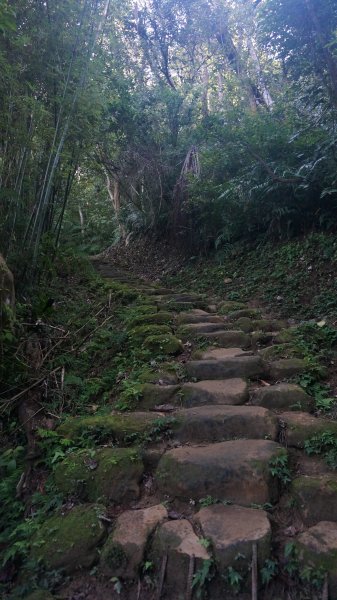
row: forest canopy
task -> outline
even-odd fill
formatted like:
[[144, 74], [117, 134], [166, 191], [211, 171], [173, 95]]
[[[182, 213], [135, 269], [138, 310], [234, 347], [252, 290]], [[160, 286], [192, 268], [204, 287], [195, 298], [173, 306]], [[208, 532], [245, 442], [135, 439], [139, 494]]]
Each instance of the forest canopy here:
[[54, 257], [60, 245], [74, 244], [88, 252], [98, 251], [120, 239], [143, 232], [165, 235], [194, 252], [206, 252], [241, 239], [292, 236], [311, 229], [336, 228], [337, 179], [336, 158], [337, 70], [337, 3], [333, 0], [129, 0], [0, 0], [0, 251], [15, 264], [35, 270], [42, 256]]

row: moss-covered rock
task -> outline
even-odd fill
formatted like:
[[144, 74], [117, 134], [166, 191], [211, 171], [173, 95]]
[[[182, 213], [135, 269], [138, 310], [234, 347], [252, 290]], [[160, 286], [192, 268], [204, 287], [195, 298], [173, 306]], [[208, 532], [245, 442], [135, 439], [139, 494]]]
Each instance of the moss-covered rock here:
[[81, 450], [69, 454], [66, 459], [57, 465], [54, 476], [57, 487], [65, 494], [75, 494], [83, 500], [121, 503], [137, 499], [139, 495], [139, 484], [144, 470], [142, 461], [137, 450], [130, 448], [103, 448], [95, 451]]
[[152, 336], [166, 335], [171, 334], [171, 328], [166, 325], [162, 325], [149, 324], [145, 325], [141, 325], [134, 328], [130, 330], [130, 337], [133, 342], [143, 342], [147, 337]]
[[285, 321], [275, 320], [261, 319], [259, 319], [254, 321], [253, 326], [254, 324], [254, 331], [270, 332], [271, 331], [277, 332], [281, 329], [285, 329], [287, 327], [287, 323]]
[[55, 515], [46, 520], [32, 539], [31, 548], [31, 559], [41, 562], [47, 570], [64, 569], [68, 574], [80, 568], [90, 568], [98, 558], [98, 547], [104, 539], [106, 532], [104, 522], [101, 518], [105, 511], [104, 507], [99, 505], [83, 505], [74, 508], [65, 515]]
[[224, 301], [218, 305], [218, 310], [219, 314], [226, 315], [227, 315], [236, 311], [242, 310], [247, 308], [247, 306], [245, 303], [233, 301]]
[[327, 432], [328, 432], [337, 436], [337, 422], [330, 420], [316, 417], [304, 412], [284, 412], [280, 416], [286, 428], [287, 444], [289, 447], [304, 448], [305, 442], [313, 436], [319, 436]]
[[161, 311], [157, 312], [153, 311], [153, 314], [148, 314], [134, 318], [129, 325], [129, 328], [132, 329], [145, 325], [168, 325], [172, 322], [173, 318], [172, 313], [165, 311]]
[[282, 329], [274, 335], [274, 341], [279, 344], [288, 343], [290, 343], [294, 341], [296, 336], [295, 332], [297, 328], [291, 327], [286, 329]]
[[337, 524], [329, 521], [322, 521], [301, 534], [295, 542], [299, 555], [299, 560], [301, 565], [328, 573], [329, 577], [329, 600], [337, 600]]
[[303, 359], [295, 358], [289, 358], [285, 359], [281, 359], [271, 362], [268, 367], [269, 373], [270, 378], [275, 381], [280, 381], [290, 379], [304, 372], [307, 368], [307, 364]]
[[143, 343], [144, 348], [145, 348], [156, 354], [165, 355], [176, 355], [183, 352], [184, 348], [182, 342], [176, 337], [174, 335], [169, 333], [164, 333], [166, 334], [151, 335], [146, 338]]
[[100, 443], [111, 442], [126, 442], [130, 443], [134, 440], [139, 440], [142, 436], [147, 434], [158, 417], [150, 413], [146, 413], [134, 412], [135, 413], [89, 416], [68, 418], [64, 423], [60, 425], [57, 431], [60, 435], [66, 438], [75, 439], [85, 435], [87, 440], [89, 436], [96, 442]]
[[330, 521], [337, 522], [337, 504], [336, 500], [337, 494], [337, 475], [333, 473], [313, 476], [302, 476], [295, 479], [292, 483], [291, 492], [301, 513], [302, 518], [307, 526], [312, 526], [328, 517]]
[[156, 406], [174, 402], [175, 404], [180, 389], [180, 385], [164, 385], [144, 384], [142, 387], [141, 398], [139, 403], [141, 408], [146, 410], [154, 408]]
[[291, 343], [284, 343], [280, 344], [277, 344], [261, 349], [259, 353], [262, 358], [267, 361], [271, 361], [280, 358], [301, 358], [301, 352], [295, 348]]
[[229, 313], [228, 318], [233, 321], [235, 321], [243, 317], [246, 317], [254, 319], [259, 319], [261, 316], [261, 310], [252, 308], [248, 308], [246, 307]]

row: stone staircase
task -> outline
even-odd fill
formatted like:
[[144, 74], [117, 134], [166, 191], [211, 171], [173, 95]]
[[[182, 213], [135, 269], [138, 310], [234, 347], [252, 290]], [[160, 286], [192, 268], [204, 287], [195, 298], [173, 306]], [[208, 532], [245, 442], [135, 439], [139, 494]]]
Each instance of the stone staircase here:
[[[284, 322], [263, 317], [260, 310], [229, 301], [221, 302], [193, 294], [177, 294], [168, 289], [149, 285], [116, 270], [107, 263], [96, 266], [103, 276], [138, 289], [154, 305], [154, 312], [143, 317], [145, 323], [159, 322], [152, 315], [170, 312], [170, 332], [185, 344], [183, 357], [175, 358], [185, 373], [179, 379], [172, 370], [162, 371], [149, 382], [145, 383], [137, 412], [68, 419], [58, 431], [73, 439], [91, 427], [103, 429], [118, 448], [108, 442], [91, 460], [83, 452], [67, 464], [61, 463], [57, 480], [69, 493], [78, 491], [78, 480], [92, 491], [82, 497], [91, 502], [104, 500], [106, 508], [118, 505], [111, 519], [103, 520], [105, 536], [91, 562], [104, 577], [120, 578], [130, 586], [141, 574], [145, 562], [153, 568], [156, 589], [150, 590], [139, 581], [135, 598], [187, 600], [200, 597], [208, 589], [206, 598], [257, 598], [261, 585], [260, 571], [280, 547], [280, 526], [267, 509], [278, 506], [284, 495], [295, 505], [300, 525], [292, 528], [291, 519], [281, 536], [283, 545], [293, 541], [298, 563], [328, 572], [329, 598], [337, 600], [337, 476], [321, 462], [317, 473], [317, 459], [310, 461], [302, 452], [305, 440], [322, 431], [337, 433], [337, 423], [310, 415], [313, 408], [312, 399], [296, 384], [288, 381], [306, 370], [306, 363], [299, 357], [275, 358], [265, 350], [291, 339], [291, 328]], [[162, 431], [136, 452], [131, 462], [125, 458], [133, 435], [150, 431], [155, 427]], [[292, 468], [292, 481], [288, 488], [283, 487], [287, 468]], [[94, 460], [92, 469], [83, 474], [83, 463]], [[260, 598], [284, 598], [275, 592], [270, 595], [264, 591]], [[237, 592], [233, 574], [239, 577], [242, 592]]]

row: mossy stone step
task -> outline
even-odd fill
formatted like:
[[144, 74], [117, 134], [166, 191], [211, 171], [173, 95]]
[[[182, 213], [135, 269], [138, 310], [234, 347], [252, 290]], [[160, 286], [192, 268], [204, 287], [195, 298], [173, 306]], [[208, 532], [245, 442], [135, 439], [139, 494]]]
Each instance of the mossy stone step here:
[[48, 570], [63, 569], [67, 574], [82, 568], [87, 570], [98, 560], [99, 552], [98, 548], [106, 534], [105, 521], [100, 518], [105, 516], [105, 508], [100, 505], [88, 504], [75, 507], [65, 514], [55, 515], [45, 520], [31, 540], [31, 553], [30, 558], [41, 563]]
[[236, 378], [257, 378], [263, 375], [265, 371], [265, 368], [261, 360], [258, 356], [241, 356], [237, 357], [232, 357], [222, 360], [212, 360], [190, 361], [185, 364], [185, 368], [188, 376], [198, 380]]
[[327, 432], [337, 435], [337, 422], [330, 420], [316, 417], [304, 412], [284, 412], [279, 415], [280, 419], [285, 427], [286, 443], [289, 447], [304, 448], [305, 442], [312, 437]]
[[146, 384], [142, 385], [141, 398], [138, 403], [141, 410], [150, 410], [156, 407], [161, 405], [173, 403], [174, 404], [178, 402], [178, 395], [181, 389], [179, 385], [165, 385]]
[[291, 488], [291, 493], [301, 514], [302, 519], [307, 526], [312, 526], [328, 517], [330, 521], [337, 522], [337, 474], [333, 473], [313, 476], [302, 476], [293, 480]]
[[253, 543], [257, 545], [257, 557], [259, 569], [263, 567], [265, 562], [270, 557], [271, 535], [271, 527], [266, 511], [238, 506], [225, 506], [221, 504], [215, 504], [202, 509], [195, 515], [195, 520], [199, 525], [205, 538], [211, 541], [215, 559], [220, 573], [235, 565], [235, 569], [246, 576], [251, 567]]
[[239, 310], [248, 308], [246, 304], [242, 302], [225, 300], [227, 301], [222, 302], [218, 304], [218, 309], [220, 313], [220, 314], [227, 315], [234, 312]]
[[296, 541], [296, 547], [299, 553], [299, 557], [300, 565], [309, 566], [317, 570], [328, 573], [329, 591], [329, 600], [337, 600], [337, 523], [329, 521], [323, 521], [310, 528], [299, 536]]
[[276, 381], [280, 381], [290, 379], [306, 371], [307, 367], [306, 363], [303, 359], [295, 358], [291, 358], [287, 359], [281, 359], [272, 362], [268, 364], [268, 373], [271, 380]]
[[257, 388], [251, 392], [250, 399], [251, 404], [271, 409], [284, 409], [306, 411], [310, 410], [313, 405], [313, 400], [299, 385], [288, 383], [281, 383], [279, 384]]
[[221, 347], [233, 348], [231, 347], [248, 348], [251, 342], [250, 336], [241, 331], [231, 330], [218, 330], [220, 331], [198, 334], [197, 335], [198, 337], [202, 337], [210, 341], [211, 344], [218, 343]]
[[181, 340], [171, 333], [164, 334], [149, 335], [143, 342], [143, 347], [148, 350], [155, 354], [164, 355], [178, 355], [184, 351], [184, 347]]
[[163, 311], [155, 312], [154, 310], [153, 314], [147, 314], [137, 317], [132, 320], [128, 326], [128, 329], [133, 329], [136, 327], [145, 325], [166, 325], [170, 324], [173, 320], [173, 315], [169, 312]]
[[142, 437], [150, 434], [152, 429], [158, 421], [159, 416], [146, 412], [127, 413], [107, 415], [76, 417], [67, 418], [57, 429], [58, 434], [66, 438], [76, 439], [84, 435], [89, 436], [98, 443], [102, 443], [114, 441], [119, 442], [126, 442], [140, 441]]
[[261, 504], [277, 501], [278, 495], [278, 480], [272, 476], [269, 466], [271, 461], [284, 454], [284, 450], [277, 443], [267, 440], [237, 440], [224, 442], [203, 446], [189, 446], [177, 448], [166, 452], [160, 461], [156, 473], [156, 480], [161, 494], [188, 501], [192, 499], [196, 501], [209, 495], [222, 501], [226, 500], [249, 507], [252, 503]]
[[146, 545], [149, 538], [159, 524], [169, 517], [166, 508], [162, 505], [157, 505], [148, 508], [137, 510], [129, 510], [122, 513], [117, 519], [113, 531], [108, 538], [101, 551], [100, 568], [104, 575], [111, 577], [122, 577], [126, 579], [136, 579], [139, 570], [143, 561]]
[[228, 319], [234, 321], [235, 321], [243, 317], [247, 317], [251, 319], [257, 319], [262, 316], [261, 315], [261, 310], [259, 309], [250, 308], [246, 307], [229, 313], [228, 315]]
[[228, 406], [223, 405], [215, 406], [213, 405], [209, 406], [205, 406], [179, 410], [174, 415], [176, 421], [173, 426], [174, 437], [183, 443], [192, 442], [190, 443], [217, 442], [242, 438], [251, 439], [269, 439], [276, 440], [278, 432], [278, 426], [277, 419], [267, 409], [260, 407]]
[[143, 463], [137, 450], [130, 448], [102, 448], [95, 450], [78, 450], [67, 455], [65, 459], [56, 466], [54, 473], [54, 479], [58, 489], [65, 494], [76, 496], [83, 500], [94, 501], [100, 501], [104, 503], [119, 503], [128, 502], [138, 499], [140, 492], [139, 485], [144, 469]]
[[241, 405], [245, 403], [248, 398], [248, 386], [246, 381], [241, 378], [233, 378], [235, 379], [217, 380], [206, 380], [198, 382], [184, 384], [182, 388], [181, 401], [183, 407], [188, 408], [196, 406], [208, 405], [212, 404], [217, 405]]
[[198, 352], [198, 357], [202, 360], [223, 360], [228, 358], [249, 355], [253, 354], [249, 351], [245, 351], [240, 348], [211, 348], [202, 352]]
[[158, 573], [161, 570], [163, 558], [167, 560], [166, 564], [164, 585], [165, 597], [172, 598], [178, 600], [186, 598], [186, 591], [189, 579], [191, 561], [193, 558], [195, 572], [201, 569], [206, 561], [211, 559], [211, 555], [201, 542], [203, 541], [196, 535], [190, 522], [186, 519], [181, 519], [167, 522], [161, 525], [156, 531], [153, 539], [148, 557], [156, 566]]
[[223, 330], [224, 325], [223, 322], [201, 322], [197, 323], [187, 324], [177, 329], [177, 335], [187, 339], [189, 336], [198, 335], [203, 335], [207, 333], [215, 332]]
[[196, 324], [203, 323], [224, 323], [224, 318], [218, 316], [209, 314], [204, 311], [199, 311], [203, 314], [194, 314], [192, 311], [187, 313], [180, 313], [177, 318], [177, 324], [180, 325]]

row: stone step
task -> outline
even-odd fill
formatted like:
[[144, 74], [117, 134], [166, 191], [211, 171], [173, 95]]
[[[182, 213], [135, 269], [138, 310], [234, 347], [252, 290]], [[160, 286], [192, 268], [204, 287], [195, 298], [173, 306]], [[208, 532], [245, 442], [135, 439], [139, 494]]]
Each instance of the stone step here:
[[199, 380], [214, 379], [241, 378], [251, 378], [255, 379], [265, 374], [265, 369], [262, 360], [257, 356], [241, 356], [237, 357], [232, 357], [222, 360], [211, 360], [191, 361], [186, 363], [185, 366], [186, 371], [189, 377]]
[[302, 518], [306, 526], [312, 526], [328, 517], [330, 521], [337, 523], [337, 474], [332, 473], [326, 474], [319, 474], [315, 476], [302, 476], [293, 480], [291, 488], [291, 494], [294, 499], [299, 510]]
[[320, 435], [326, 432], [330, 432], [337, 435], [337, 422], [330, 420], [316, 417], [304, 412], [286, 412], [280, 414], [279, 417], [283, 427], [285, 436], [285, 442], [288, 447], [304, 448], [305, 442], [313, 436]]
[[184, 500], [199, 500], [207, 496], [211, 496], [222, 501], [226, 500], [249, 507], [252, 503], [261, 504], [277, 501], [278, 495], [278, 481], [272, 475], [269, 467], [270, 461], [275, 460], [285, 452], [277, 443], [267, 440], [237, 440], [224, 442], [203, 446], [187, 446], [174, 449], [165, 453], [159, 463], [155, 476], [160, 493], [167, 496]]
[[308, 395], [299, 385], [287, 383], [278, 384], [257, 388], [252, 391], [250, 397], [250, 403], [256, 406], [262, 406], [271, 409], [284, 409], [306, 411], [310, 410], [313, 405], [313, 398]]
[[270, 555], [271, 537], [271, 527], [266, 511], [232, 505], [234, 506], [225, 506], [221, 504], [214, 505], [201, 509], [194, 517], [200, 528], [204, 537], [211, 541], [213, 551], [218, 568], [223, 572], [234, 565], [237, 571], [247, 573], [251, 566], [253, 544], [257, 544], [257, 558], [259, 567], [262, 568]]
[[276, 381], [280, 381], [292, 378], [304, 372], [308, 368], [306, 363], [303, 359], [293, 358], [288, 359], [282, 359], [272, 362], [268, 364], [268, 374], [271, 380]]
[[252, 352], [248, 351], [245, 351], [240, 348], [211, 348], [201, 353], [200, 358], [202, 360], [222, 360], [233, 357], [249, 355], [252, 355]]
[[154, 564], [158, 573], [162, 570], [164, 558], [165, 564], [165, 576], [163, 590], [165, 593], [165, 598], [173, 598], [177, 600], [187, 598], [186, 590], [190, 591], [190, 584], [189, 579], [191, 576], [190, 571], [192, 560], [195, 572], [202, 568], [205, 561], [211, 560], [211, 555], [205, 546], [201, 543], [202, 541], [195, 533], [191, 524], [187, 519], [182, 519], [165, 522], [155, 532], [149, 552], [148, 557]]
[[337, 553], [337, 523], [329, 521], [322, 521], [312, 527], [298, 537], [296, 541], [296, 548], [298, 552], [298, 558], [300, 563], [300, 567], [307, 567], [308, 565], [317, 571], [320, 570], [323, 574], [328, 572], [328, 594], [329, 600], [337, 600], [337, 563], [336, 559]]
[[251, 439], [269, 439], [276, 440], [278, 433], [278, 423], [276, 417], [266, 409], [261, 407], [229, 406], [206, 406], [179, 410], [174, 414], [175, 422], [173, 426], [174, 437], [183, 443], [192, 442], [190, 443], [217, 442], [242, 438]]
[[202, 336], [205, 334], [219, 331], [223, 330], [223, 322], [200, 322], [198, 323], [194, 323], [186, 324], [182, 327], [177, 330], [177, 334], [182, 336], [186, 338], [190, 335], [197, 335]]
[[234, 379], [218, 380], [206, 380], [194, 383], [187, 383], [182, 386], [182, 396], [181, 400], [184, 408], [206, 405], [241, 405], [245, 403], [248, 398], [248, 386], [246, 380], [239, 378]]
[[177, 323], [180, 325], [192, 324], [207, 323], [224, 323], [224, 319], [221, 317], [207, 313], [204, 311], [199, 311], [204, 314], [194, 314], [192, 311], [187, 313], [180, 313], [177, 318]]
[[231, 330], [219, 330], [219, 331], [200, 334], [199, 335], [204, 338], [208, 340], [213, 344], [216, 342], [223, 347], [231, 348], [233, 347], [246, 348], [250, 347], [251, 339], [250, 341], [250, 336], [241, 331]]

